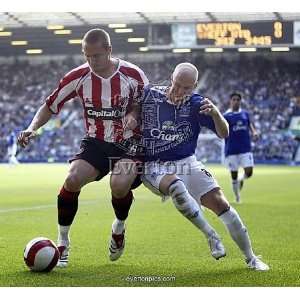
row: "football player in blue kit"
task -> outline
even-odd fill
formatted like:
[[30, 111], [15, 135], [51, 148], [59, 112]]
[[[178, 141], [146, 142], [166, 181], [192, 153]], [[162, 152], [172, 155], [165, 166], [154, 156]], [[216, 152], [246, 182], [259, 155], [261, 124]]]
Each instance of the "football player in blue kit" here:
[[[241, 103], [242, 97], [240, 93], [232, 93], [230, 96], [230, 107], [223, 116], [227, 121], [229, 125], [229, 136], [225, 140], [225, 163], [231, 173], [233, 191], [235, 195], [237, 204], [241, 202], [240, 197], [240, 190], [243, 188], [244, 180], [251, 177], [253, 173], [253, 168], [254, 164], [253, 155], [251, 151], [251, 140], [250, 131], [255, 139], [259, 136], [253, 124], [250, 120], [249, 113], [241, 108]], [[239, 166], [244, 169], [244, 175], [239, 180], [238, 175]]]
[[9, 165], [15, 165], [19, 164], [19, 162], [17, 158], [16, 159], [17, 149], [17, 138], [15, 132], [11, 132], [7, 138], [7, 156]]
[[213, 211], [226, 226], [232, 238], [244, 255], [249, 268], [260, 271], [265, 271], [270, 268], [253, 252], [248, 232], [240, 217], [234, 208], [230, 206], [215, 178], [194, 155], [198, 136], [202, 127], [206, 127], [212, 130], [221, 138], [226, 138], [229, 133], [227, 122], [214, 104], [208, 99], [193, 92], [198, 79], [198, 72], [195, 66], [189, 63], [183, 63], [176, 66], [171, 79], [171, 85], [167, 87], [159, 86], [146, 87], [142, 103], [142, 131], [144, 140], [145, 156], [145, 167], [142, 179], [144, 184], [153, 192], [161, 196], [165, 199], [170, 195], [177, 210], [197, 227], [207, 238], [211, 251], [212, 256], [217, 259], [225, 256], [226, 252], [219, 236], [206, 220], [200, 206], [201, 205]]

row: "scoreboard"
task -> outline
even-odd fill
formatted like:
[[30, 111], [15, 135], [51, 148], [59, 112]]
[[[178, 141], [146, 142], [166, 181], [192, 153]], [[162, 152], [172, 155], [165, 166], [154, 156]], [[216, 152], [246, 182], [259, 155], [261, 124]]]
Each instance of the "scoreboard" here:
[[158, 26], [153, 25], [153, 36], [157, 37], [157, 41], [152, 38], [150, 45], [154, 49], [190, 48], [195, 49], [200, 49], [208, 47], [225, 48], [245, 48], [249, 47], [262, 48], [270, 48], [276, 46], [300, 47], [300, 21], [285, 21], [275, 20], [273, 21], [241, 22], [207, 22], [166, 24]]
[[293, 22], [270, 21], [266, 22], [257, 22], [253, 23], [241, 22], [224, 22], [202, 23], [196, 24], [196, 37], [197, 45], [208, 46], [230, 47], [239, 46], [268, 46], [282, 44], [293, 44]]

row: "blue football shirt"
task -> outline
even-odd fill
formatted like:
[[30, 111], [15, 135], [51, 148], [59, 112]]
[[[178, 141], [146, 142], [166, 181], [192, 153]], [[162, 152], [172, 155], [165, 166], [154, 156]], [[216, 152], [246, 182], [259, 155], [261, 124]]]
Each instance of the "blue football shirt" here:
[[165, 161], [170, 161], [179, 160], [194, 154], [196, 149], [198, 136], [202, 127], [207, 127], [216, 133], [214, 122], [212, 117], [199, 113], [201, 101], [205, 98], [198, 94], [192, 94], [188, 101], [179, 107], [176, 106], [169, 101], [166, 95], [166, 87], [156, 86], [146, 88], [142, 102], [142, 124], [143, 142], [145, 154], [145, 161], [152, 161], [156, 160]]
[[244, 153], [251, 152], [251, 148], [250, 125], [250, 118], [248, 112], [244, 110], [241, 110], [237, 112], [229, 111], [224, 114], [224, 117], [227, 121], [229, 125], [229, 137], [225, 139], [225, 156], [232, 155], [242, 154]]

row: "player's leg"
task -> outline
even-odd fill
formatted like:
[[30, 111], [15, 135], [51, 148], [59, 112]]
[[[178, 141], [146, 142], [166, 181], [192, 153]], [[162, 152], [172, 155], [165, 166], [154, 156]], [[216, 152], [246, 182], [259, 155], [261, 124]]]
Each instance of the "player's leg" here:
[[238, 179], [238, 171], [231, 171], [230, 174], [231, 172], [232, 188], [235, 195], [236, 202], [239, 203], [240, 203], [240, 181]]
[[246, 180], [253, 176], [253, 171], [254, 163], [253, 154], [250, 152], [239, 155], [241, 156], [240, 157], [240, 164], [242, 168], [243, 166], [244, 172], [243, 176], [239, 179], [239, 185], [240, 191], [243, 187], [245, 179]]
[[12, 167], [14, 165], [13, 160], [13, 156], [12, 155], [8, 155], [8, 163], [9, 167]]
[[9, 146], [7, 152], [7, 156], [8, 166], [11, 167], [13, 165], [15, 165], [19, 163], [16, 157], [17, 147], [16, 145], [12, 145], [14, 146]]
[[208, 208], [218, 215], [223, 222], [225, 224], [233, 239], [237, 244], [247, 259], [251, 258], [254, 255], [252, 249], [251, 244], [246, 228], [242, 222], [240, 218], [234, 208], [230, 206], [220, 188], [215, 188], [207, 193], [201, 197], [201, 201], [202, 205]]
[[11, 149], [9, 157], [9, 163], [15, 165], [17, 165], [19, 163], [16, 157], [17, 151], [17, 146], [15, 143], [11, 148]]
[[217, 259], [225, 255], [225, 251], [221, 251], [217, 246], [221, 246], [223, 245], [213, 242], [218, 237], [216, 232], [210, 225], [205, 218], [198, 204], [194, 198], [190, 195], [183, 181], [178, 177], [174, 174], [161, 175], [159, 172], [155, 173], [155, 167], [151, 169], [146, 167], [145, 169], [147, 173], [143, 177], [143, 183], [153, 192], [160, 195], [167, 195], [172, 197], [172, 200], [177, 210], [203, 233], [210, 242], [212, 256]]
[[[201, 162], [197, 161], [195, 156], [192, 156], [181, 161], [181, 163], [183, 166], [178, 173], [178, 177], [183, 181], [190, 195], [193, 199], [195, 203], [199, 204], [196, 199], [200, 199], [202, 195], [203, 195], [212, 189], [219, 186], [217, 182], [210, 173], [206, 170], [204, 165]], [[208, 243], [210, 247], [212, 256], [217, 259], [225, 256], [226, 254], [225, 247], [224, 247], [218, 234], [214, 231], [211, 235], [207, 236], [208, 240]]]
[[[165, 195], [170, 195], [175, 206], [178, 211], [193, 224], [199, 229], [200, 229], [207, 239], [209, 239], [213, 237], [217, 237], [217, 233], [208, 222], [205, 217], [203, 213], [196, 200], [191, 196], [186, 187], [183, 181], [175, 175], [165, 175], [162, 179], [159, 186], [159, 190]], [[218, 253], [212, 256], [218, 259], [222, 256], [224, 256], [222, 250], [222, 254], [220, 257]]]
[[117, 260], [122, 254], [124, 250], [125, 242], [125, 222], [128, 216], [129, 211], [133, 201], [133, 194], [131, 188], [137, 176], [137, 163], [130, 159], [125, 158], [118, 161], [114, 166], [110, 180], [111, 191], [112, 195], [112, 205], [114, 209], [116, 217], [112, 225], [112, 237], [110, 242], [109, 251], [109, 256], [112, 261]]
[[240, 191], [241, 191], [244, 185], [244, 181], [250, 178], [253, 174], [253, 167], [245, 167], [244, 169], [244, 173], [242, 177], [239, 180], [239, 187]]
[[78, 209], [78, 197], [80, 193], [81, 188], [88, 183], [95, 180], [95, 178], [99, 175], [99, 171], [92, 166], [91, 164], [84, 160], [80, 159], [72, 161], [72, 162], [67, 176], [58, 196], [57, 200], [58, 214], [58, 245], [61, 255], [58, 266], [63, 267], [67, 266], [68, 260], [68, 255], [70, 243], [69, 233], [71, 225], [72, 224]]
[[231, 174], [232, 185], [232, 189], [234, 193], [236, 201], [238, 204], [240, 201], [240, 183], [238, 179], [239, 158], [238, 156], [239, 155], [231, 155], [227, 157], [226, 157], [225, 161], [228, 168]]
[[234, 241], [238, 246], [246, 258], [246, 262], [250, 268], [261, 271], [269, 270], [269, 267], [260, 260], [253, 252], [248, 232], [239, 215], [235, 209], [231, 206], [230, 206], [221, 189], [219, 188], [215, 188], [201, 197], [201, 201], [202, 205], [210, 209], [215, 213], [216, 213], [227, 228], [231, 236]]
[[245, 167], [244, 170], [244, 179], [248, 179], [248, 178], [252, 177], [253, 173], [253, 167]]
[[17, 156], [11, 156], [10, 159], [10, 163], [14, 165], [20, 164], [19, 163], [19, 162], [16, 157]]

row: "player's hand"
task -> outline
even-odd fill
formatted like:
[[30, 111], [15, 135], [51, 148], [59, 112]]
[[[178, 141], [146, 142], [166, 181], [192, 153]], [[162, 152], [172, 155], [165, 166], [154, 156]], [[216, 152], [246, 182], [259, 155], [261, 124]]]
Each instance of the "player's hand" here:
[[217, 115], [219, 112], [218, 108], [212, 103], [212, 101], [207, 98], [203, 98], [205, 99], [201, 101], [201, 106], [199, 112], [200, 113], [211, 116]]
[[30, 140], [36, 137], [36, 132], [34, 131], [24, 130], [26, 131], [21, 131], [21, 132], [18, 137], [18, 143], [21, 147], [25, 148], [28, 144]]
[[259, 139], [260, 135], [256, 130], [255, 132], [253, 132], [252, 136], [253, 134], [253, 140], [256, 141]]
[[187, 95], [183, 97], [176, 97], [173, 93], [172, 100], [173, 104], [178, 108], [183, 105], [187, 102], [189, 101], [190, 97], [190, 95]]
[[124, 125], [124, 129], [128, 129], [133, 130], [138, 126], [138, 122], [137, 121], [133, 116], [133, 115], [129, 113], [125, 116]]

